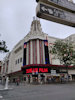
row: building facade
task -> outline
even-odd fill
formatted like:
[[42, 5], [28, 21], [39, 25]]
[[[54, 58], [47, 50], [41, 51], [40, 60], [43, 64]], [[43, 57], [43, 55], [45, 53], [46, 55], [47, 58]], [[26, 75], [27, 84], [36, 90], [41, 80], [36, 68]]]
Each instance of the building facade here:
[[0, 61], [0, 76], [1, 78], [1, 73], [2, 65], [2, 61]]
[[[23, 80], [30, 83], [34, 83], [38, 82], [39, 83], [44, 82], [44, 83], [52, 79], [55, 79], [52, 81], [56, 81], [56, 82], [60, 81], [60, 78], [63, 77], [66, 79], [69, 75], [70, 79], [71, 80], [75, 80], [75, 66], [68, 66], [68, 73], [67, 70], [66, 66], [61, 65], [60, 60], [53, 55], [49, 52], [51, 48], [51, 47], [54, 43], [56, 40], [60, 40], [60, 39], [48, 36], [47, 34], [42, 32], [42, 30], [40, 22], [38, 19], [34, 19], [31, 24], [31, 28], [29, 33], [24, 37], [25, 38], [21, 40], [13, 49], [5, 58], [3, 63], [2, 72], [2, 76], [4, 75], [8, 75], [10, 79], [10, 81], [15, 82], [17, 78], [21, 78], [20, 79], [22, 82]], [[63, 40], [66, 41], [68, 39], [72, 38], [72, 40], [75, 44], [74, 39], [75, 41], [75, 35], [73, 35]]]

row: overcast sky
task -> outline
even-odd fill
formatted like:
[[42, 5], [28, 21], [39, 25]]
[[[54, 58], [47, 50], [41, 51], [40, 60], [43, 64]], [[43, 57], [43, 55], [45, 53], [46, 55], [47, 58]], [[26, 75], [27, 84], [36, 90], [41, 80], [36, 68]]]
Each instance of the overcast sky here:
[[[32, 22], [34, 16], [36, 16], [36, 7], [37, 5], [36, 0], [0, 0], [0, 31], [1, 37], [0, 35], [0, 40], [5, 40], [9, 50], [13, 50], [12, 49], [14, 46], [15, 45], [22, 39], [23, 39], [26, 34], [30, 31], [31, 22]], [[61, 25], [53, 22], [41, 19], [40, 20], [42, 27], [43, 32], [47, 33], [50, 36], [61, 38], [65, 38], [70, 35], [75, 33], [75, 28], [70, 27], [65, 25]], [[0, 61], [4, 56], [6, 54], [0, 54]]]

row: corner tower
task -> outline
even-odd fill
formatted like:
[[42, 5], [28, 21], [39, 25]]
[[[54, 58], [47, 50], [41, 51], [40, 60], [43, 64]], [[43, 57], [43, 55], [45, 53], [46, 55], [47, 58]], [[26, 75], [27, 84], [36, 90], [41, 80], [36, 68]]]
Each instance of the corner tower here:
[[29, 33], [27, 34], [26, 39], [24, 45], [24, 53], [23, 66], [27, 65], [36, 64], [49, 64], [50, 63], [49, 59], [48, 46], [48, 41], [46, 39], [46, 34], [43, 33], [42, 30], [40, 22], [40, 20], [36, 18], [37, 19], [33, 18], [33, 20], [31, 24], [31, 29]]

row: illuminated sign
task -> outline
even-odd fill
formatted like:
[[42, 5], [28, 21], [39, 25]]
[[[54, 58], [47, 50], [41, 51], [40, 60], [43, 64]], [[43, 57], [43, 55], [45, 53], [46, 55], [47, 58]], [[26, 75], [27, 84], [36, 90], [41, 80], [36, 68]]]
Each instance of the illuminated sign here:
[[24, 43], [24, 48], [26, 48], [27, 47], [27, 43]]
[[45, 46], [48, 46], [48, 41], [46, 39], [44, 42]]
[[38, 69], [38, 68], [28, 68], [30, 69], [26, 69], [26, 74], [29, 73], [35, 72], [34, 73], [39, 70]]
[[37, 17], [41, 18], [52, 21], [66, 25], [68, 25], [74, 27], [75, 27], [75, 14], [68, 12], [58, 8], [48, 5], [47, 5], [43, 3], [39, 3], [36, 10]]
[[33, 72], [36, 73], [36, 72], [41, 73], [48, 73], [48, 68], [28, 68], [30, 69], [26, 69], [26, 74], [33, 73]]
[[[38, 75], [39, 73], [50, 73], [51, 75], [55, 75], [60, 73], [68, 73], [66, 72], [66, 67], [63, 67], [58, 65], [58, 66], [51, 66], [51, 67], [48, 66], [27, 66], [27, 67], [24, 67], [22, 68], [23, 74], [32, 74], [32, 75]], [[61, 69], [59, 68], [59, 69], [57, 67], [60, 67], [65, 69]], [[52, 67], [52, 68], [51, 68]]]
[[48, 72], [48, 68], [39, 68], [39, 73], [47, 73]]

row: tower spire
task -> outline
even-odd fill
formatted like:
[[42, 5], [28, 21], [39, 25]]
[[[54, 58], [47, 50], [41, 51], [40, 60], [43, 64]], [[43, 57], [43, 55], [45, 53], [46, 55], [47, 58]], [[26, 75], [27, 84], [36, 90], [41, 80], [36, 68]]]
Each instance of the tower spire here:
[[31, 28], [30, 33], [32, 34], [36, 34], [34, 33], [38, 34], [41, 34], [42, 33], [42, 29], [41, 26], [40, 21], [37, 17], [33, 17], [33, 20], [31, 24]]

